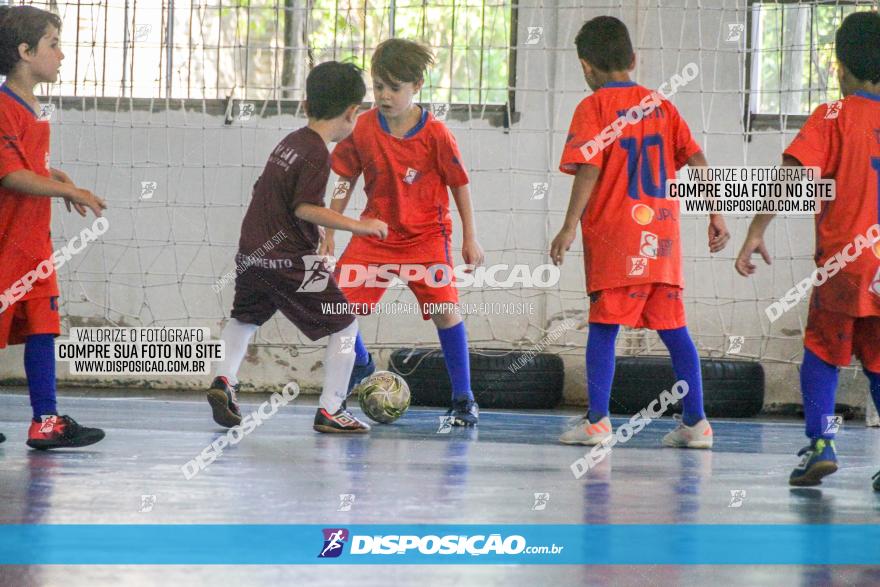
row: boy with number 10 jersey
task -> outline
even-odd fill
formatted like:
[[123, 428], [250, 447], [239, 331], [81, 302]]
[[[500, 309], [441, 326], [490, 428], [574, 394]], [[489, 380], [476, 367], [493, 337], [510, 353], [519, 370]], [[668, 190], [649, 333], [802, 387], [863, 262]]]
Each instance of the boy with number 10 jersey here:
[[[687, 330], [682, 293], [683, 286], [678, 204], [665, 198], [666, 183], [684, 164], [706, 166], [706, 160], [683, 119], [672, 104], [628, 78], [636, 60], [626, 26], [614, 17], [599, 17], [587, 22], [575, 38], [584, 77], [594, 93], [577, 105], [560, 163], [560, 171], [576, 176], [564, 225], [551, 246], [551, 257], [558, 266], [576, 236], [578, 223], [582, 230], [587, 291], [590, 297], [589, 332], [587, 347], [587, 382], [590, 410], [579, 423], [559, 437], [562, 443], [596, 445], [612, 436], [609, 407], [615, 361], [615, 342], [620, 326], [656, 329], [669, 351], [678, 380], [686, 382], [682, 422], [662, 440], [667, 447], [712, 448], [712, 428], [704, 417], [699, 356]], [[730, 237], [722, 217], [713, 214], [709, 228], [709, 251], [721, 251]], [[614, 128], [613, 141], [602, 149], [609, 128]], [[628, 115], [632, 108], [641, 109], [641, 116]]]

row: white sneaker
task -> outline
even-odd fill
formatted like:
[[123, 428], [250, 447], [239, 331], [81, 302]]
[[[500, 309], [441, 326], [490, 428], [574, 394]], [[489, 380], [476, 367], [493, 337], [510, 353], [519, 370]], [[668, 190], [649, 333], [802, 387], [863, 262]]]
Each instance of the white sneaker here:
[[612, 436], [612, 427], [610, 418], [606, 416], [596, 423], [591, 423], [585, 415], [571, 428], [564, 433], [559, 438], [559, 442], [566, 444], [577, 444], [591, 446], [597, 445]]
[[664, 436], [661, 443], [666, 447], [705, 449], [711, 449], [713, 445], [713, 431], [707, 419], [702, 419], [693, 426], [686, 426], [683, 422], [680, 415], [675, 414], [674, 419], [678, 424], [676, 428]]

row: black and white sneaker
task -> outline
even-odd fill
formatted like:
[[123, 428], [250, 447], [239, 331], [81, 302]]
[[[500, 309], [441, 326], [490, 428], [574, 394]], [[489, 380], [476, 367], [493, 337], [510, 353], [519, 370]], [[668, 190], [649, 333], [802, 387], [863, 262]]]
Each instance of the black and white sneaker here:
[[230, 386], [226, 377], [218, 376], [214, 380], [207, 393], [207, 399], [212, 408], [214, 421], [218, 424], [225, 427], [230, 428], [241, 424], [242, 418], [236, 395], [241, 385]]
[[322, 408], [319, 408], [316, 413], [313, 425], [315, 431], [327, 433], [365, 433], [370, 431], [370, 426], [354, 417], [347, 409], [341, 407], [333, 415]]
[[452, 418], [452, 425], [459, 426], [477, 426], [479, 419], [479, 406], [474, 400], [454, 400], [451, 408], [447, 411], [446, 416]]

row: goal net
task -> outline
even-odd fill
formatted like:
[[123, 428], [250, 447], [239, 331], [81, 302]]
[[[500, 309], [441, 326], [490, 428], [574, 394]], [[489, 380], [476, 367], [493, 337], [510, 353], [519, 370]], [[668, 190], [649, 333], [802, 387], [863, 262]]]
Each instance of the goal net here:
[[[700, 75], [672, 98], [713, 165], [775, 165], [806, 115], [818, 104], [838, 97], [833, 55], [833, 32], [849, 11], [876, 8], [876, 2], [611, 1], [604, 3], [527, 0], [460, 0], [412, 2], [401, 0], [160, 0], [26, 2], [58, 13], [63, 20], [62, 47], [66, 55], [59, 83], [43, 90], [52, 120], [52, 164], [108, 201], [109, 231], [60, 271], [63, 326], [209, 326], [216, 337], [230, 312], [234, 287], [221, 277], [233, 270], [240, 225], [254, 185], [273, 146], [287, 133], [306, 124], [301, 107], [308, 68], [327, 59], [350, 59], [368, 69], [372, 49], [391, 35], [422, 40], [438, 57], [419, 99], [453, 129], [469, 170], [479, 238], [489, 264], [524, 264], [533, 269], [549, 262], [549, 244], [561, 224], [572, 180], [556, 170], [574, 106], [588, 93], [574, 50], [574, 36], [585, 19], [608, 13], [626, 21], [637, 49], [636, 81], [653, 89], [693, 62]], [[682, 228], [688, 321], [702, 356], [746, 358], [762, 362], [783, 401], [800, 401], [795, 382], [806, 316], [806, 302], [770, 325], [763, 309], [813, 270], [812, 218], [779, 218], [767, 235], [774, 262], [749, 280], [736, 276], [732, 265], [749, 219], [728, 218], [733, 240], [721, 254], [708, 254], [706, 218], [683, 217]], [[581, 401], [587, 310], [580, 243], [576, 242], [556, 283], [548, 287], [463, 288], [460, 293], [472, 347], [535, 349], [564, 354], [569, 371], [567, 399]], [[298, 379], [303, 385], [318, 383], [323, 344], [310, 342], [279, 315], [261, 328], [243, 368], [242, 379], [259, 387]], [[416, 302], [406, 287], [387, 291], [388, 312], [359, 320], [370, 349], [437, 346], [436, 328], [416, 315], [394, 313], [394, 305]], [[627, 330], [618, 339], [619, 354], [665, 353], [652, 332]], [[54, 206], [53, 241], [63, 245], [88, 222]], [[204, 385], [194, 377], [145, 379], [146, 385]], [[366, 202], [360, 182], [347, 212], [357, 216]], [[460, 263], [460, 224], [453, 206], [455, 263]], [[337, 255], [348, 238], [337, 236]]]

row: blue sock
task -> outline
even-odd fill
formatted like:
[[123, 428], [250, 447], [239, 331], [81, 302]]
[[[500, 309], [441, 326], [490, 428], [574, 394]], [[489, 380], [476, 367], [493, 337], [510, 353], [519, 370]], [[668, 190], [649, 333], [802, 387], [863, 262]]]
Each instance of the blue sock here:
[[56, 379], [54, 341], [55, 336], [51, 334], [28, 335], [25, 343], [24, 362], [34, 420], [39, 420], [42, 415], [57, 415], [56, 398]]
[[438, 329], [438, 333], [452, 388], [452, 401], [464, 400], [473, 400], [473, 395], [471, 387], [468, 342], [465, 324], [461, 322], [454, 327], [443, 329]]
[[703, 403], [703, 394], [700, 362], [697, 350], [689, 334], [688, 330], [686, 326], [677, 329], [659, 330], [658, 334], [669, 351], [673, 367], [677, 380], [684, 380], [688, 386], [688, 392], [683, 399], [683, 409], [682, 420], [685, 425], [692, 426], [701, 420], [705, 418]]
[[800, 373], [800, 380], [805, 414], [806, 428], [806, 435], [811, 439], [833, 439], [835, 434], [826, 432], [827, 421], [826, 417], [834, 415], [835, 400], [838, 378], [838, 368], [824, 361], [806, 347]]
[[614, 376], [615, 366], [615, 343], [619, 330], [619, 325], [595, 323], [590, 323], [588, 337], [586, 353], [586, 370], [589, 404], [588, 419], [594, 423], [609, 415], [610, 394]]
[[880, 372], [873, 372], [863, 369], [864, 372], [869, 379], [871, 395], [878, 412], [880, 412]]
[[356, 355], [355, 364], [359, 366], [366, 366], [369, 362], [369, 354], [366, 348], [361, 335], [359, 331], [356, 337], [354, 350]]

